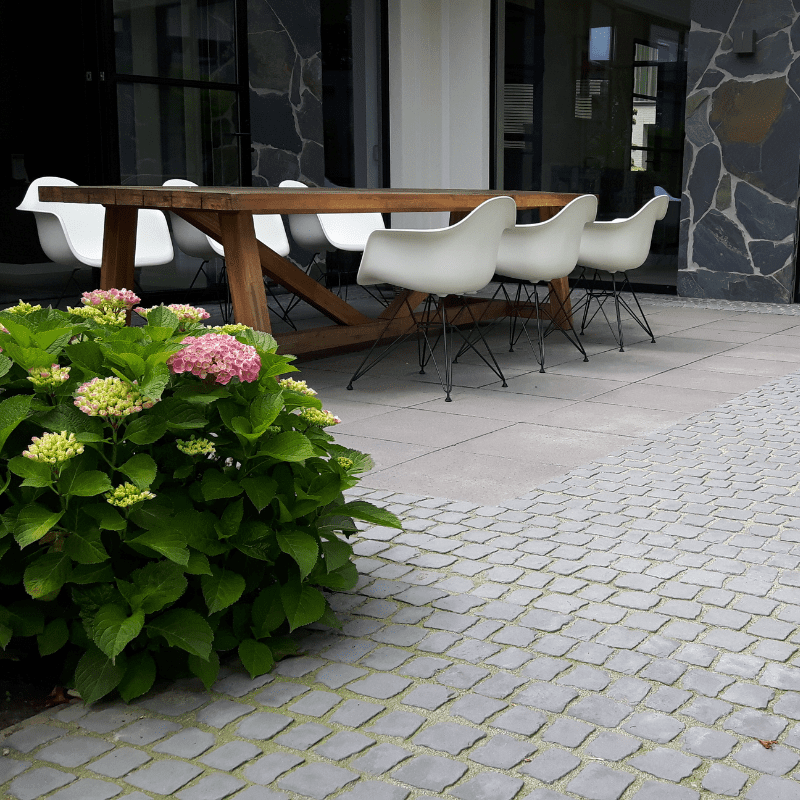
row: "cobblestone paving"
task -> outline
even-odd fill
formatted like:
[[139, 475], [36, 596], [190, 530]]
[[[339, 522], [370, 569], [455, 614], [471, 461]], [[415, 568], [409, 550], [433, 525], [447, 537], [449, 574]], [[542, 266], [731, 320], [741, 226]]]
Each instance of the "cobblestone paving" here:
[[363, 529], [356, 545], [360, 578], [356, 591], [331, 597], [345, 629], [312, 631], [303, 639], [304, 653], [256, 680], [229, 669], [210, 693], [184, 682], [134, 704], [62, 708], [25, 724], [0, 743], [0, 792], [17, 799], [96, 800], [174, 796], [182, 800], [282, 800], [302, 798], [356, 800], [425, 800], [436, 796], [464, 800], [687, 800], [738, 797], [748, 800], [798, 800], [800, 751], [800, 528], [797, 474], [800, 461], [800, 375], [777, 380], [678, 426], [650, 435], [624, 452], [571, 473], [517, 500], [493, 507], [360, 489], [356, 492], [403, 516], [405, 530]]

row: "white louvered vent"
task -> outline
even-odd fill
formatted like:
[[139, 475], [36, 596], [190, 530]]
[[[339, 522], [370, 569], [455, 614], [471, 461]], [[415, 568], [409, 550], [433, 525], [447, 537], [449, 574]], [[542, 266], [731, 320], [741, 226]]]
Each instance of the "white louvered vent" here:
[[505, 84], [504, 107], [504, 144], [505, 148], [524, 149], [524, 141], [510, 140], [506, 137], [510, 134], [525, 134], [525, 125], [531, 125], [533, 120], [533, 92], [534, 88], [532, 84]]

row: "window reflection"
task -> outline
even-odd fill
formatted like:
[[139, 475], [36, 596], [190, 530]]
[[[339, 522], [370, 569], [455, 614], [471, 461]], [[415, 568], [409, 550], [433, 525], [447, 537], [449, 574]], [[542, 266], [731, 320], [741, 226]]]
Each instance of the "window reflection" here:
[[236, 79], [235, 25], [234, 4], [228, 0], [196, 0], [189, 2], [173, 0], [113, 0], [116, 70], [118, 74], [165, 78], [233, 83]]

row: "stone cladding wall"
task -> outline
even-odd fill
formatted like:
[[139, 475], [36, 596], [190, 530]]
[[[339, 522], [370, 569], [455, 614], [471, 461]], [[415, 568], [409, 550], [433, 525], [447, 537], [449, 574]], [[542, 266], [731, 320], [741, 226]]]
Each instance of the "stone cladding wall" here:
[[[794, 240], [797, 217], [798, 172], [800, 167], [800, 0], [693, 0], [689, 49], [681, 239], [678, 293], [683, 296], [784, 303], [792, 302], [795, 282]], [[754, 55], [733, 54], [731, 33], [740, 28], [755, 29], [756, 46]]]
[[248, 0], [248, 47], [249, 55], [253, 186], [277, 186], [280, 181], [289, 178], [322, 185], [324, 177], [322, 96], [322, 72], [320, 26], [320, 0]]

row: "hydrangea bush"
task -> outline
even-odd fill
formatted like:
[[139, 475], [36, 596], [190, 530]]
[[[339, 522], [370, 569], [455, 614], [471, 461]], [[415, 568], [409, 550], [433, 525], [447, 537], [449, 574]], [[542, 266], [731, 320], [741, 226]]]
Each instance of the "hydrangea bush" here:
[[[237, 656], [252, 676], [269, 671], [277, 659], [296, 650], [292, 632], [315, 621], [338, 626], [324, 591], [352, 589], [357, 579], [347, 538], [355, 529], [354, 519], [397, 527], [396, 517], [363, 501], [345, 502], [343, 495], [372, 464], [366, 455], [337, 445], [326, 429], [338, 422], [303, 381], [279, 377], [294, 371], [291, 356], [278, 355], [273, 337], [240, 325], [205, 328], [206, 312], [186, 306], [138, 309], [139, 298], [126, 289], [85, 293], [82, 305], [64, 312], [22, 304], [0, 312], [0, 644], [29, 657], [48, 657], [62, 672], [53, 679], [76, 689], [88, 703], [116, 691], [127, 701], [148, 691], [157, 678], [194, 674], [208, 687], [216, 680], [221, 656]], [[128, 326], [125, 319], [136, 307], [146, 325]]]

